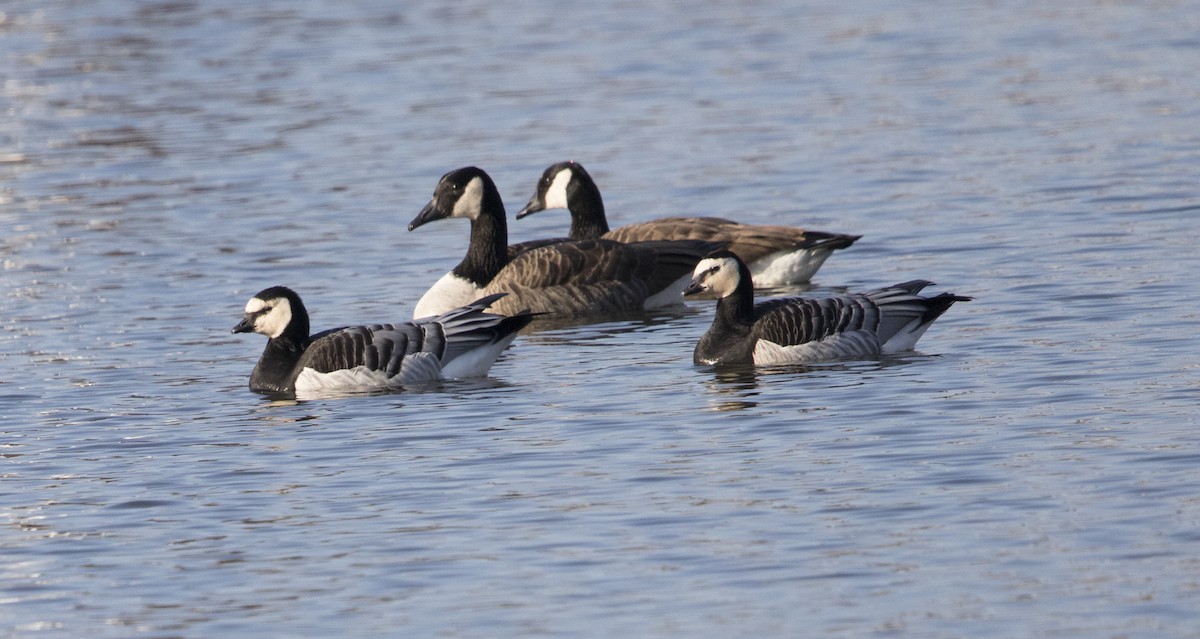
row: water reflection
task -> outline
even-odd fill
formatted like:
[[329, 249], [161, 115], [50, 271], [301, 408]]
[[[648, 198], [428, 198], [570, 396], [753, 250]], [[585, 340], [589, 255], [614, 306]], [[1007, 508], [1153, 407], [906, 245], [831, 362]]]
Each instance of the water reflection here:
[[[424, 381], [407, 384], [400, 388], [388, 389], [326, 389], [306, 392], [298, 395], [262, 393], [263, 408], [277, 408], [298, 406], [306, 402], [336, 400], [380, 396], [469, 393], [500, 390], [513, 387], [512, 385], [501, 380], [489, 376], [487, 377]], [[242, 389], [246, 393], [257, 394], [247, 389]]]
[[[650, 5], [634, 19], [603, 4], [581, 6], [583, 31], [554, 29], [534, 4], [504, 11], [469, 1], [450, 14], [432, 4], [44, 1], [0, 4], [6, 68], [0, 123], [0, 297], [8, 302], [2, 339], [6, 516], [4, 597], [20, 610], [17, 637], [48, 629], [198, 636], [323, 635], [348, 637], [461, 635], [483, 626], [502, 636], [565, 635], [601, 617], [609, 634], [855, 637], [903, 629], [910, 635], [1001, 635], [1036, 624], [1043, 635], [1183, 636], [1194, 617], [1194, 572], [1179, 557], [1197, 537], [1195, 409], [1199, 373], [1175, 319], [1197, 315], [1187, 253], [1196, 234], [1194, 84], [1196, 2], [1100, 3], [1028, 17], [1027, 4], [854, 6], [843, 3], [754, 3], [734, 16], [720, 3]], [[932, 353], [804, 366], [720, 369], [693, 366], [690, 353], [712, 320], [712, 301], [652, 314], [530, 326], [485, 379], [442, 382], [348, 401], [263, 398], [245, 388], [256, 355], [243, 343], [210, 334], [253, 281], [306, 283], [333, 318], [407, 307], [458, 257], [458, 231], [416, 241], [392, 217], [428, 196], [429, 181], [451, 166], [482, 164], [524, 198], [530, 172], [565, 154], [611, 166], [614, 223], [677, 214], [726, 214], [744, 221], [837, 226], [865, 234], [865, 242], [823, 267], [816, 285], [758, 292], [760, 299], [858, 290], [918, 276], [988, 294], [989, 303], [953, 311], [921, 344]], [[1177, 314], [1155, 313], [1153, 299], [1177, 300]], [[530, 69], [555, 68], [555, 88]], [[1032, 227], [1056, 242], [1029, 242]]]
[[533, 338], [540, 343], [559, 343], [595, 340], [626, 333], [651, 329], [674, 323], [702, 312], [711, 312], [699, 306], [681, 305], [673, 308], [644, 311], [631, 311], [590, 316], [583, 318], [540, 318], [535, 320], [520, 332], [522, 336]]
[[[897, 355], [880, 356], [874, 359], [811, 363], [807, 364], [785, 364], [766, 366], [743, 365], [735, 366], [711, 366], [707, 368], [713, 376], [704, 383], [711, 393], [725, 397], [710, 403], [710, 410], [721, 412], [741, 410], [757, 407], [759, 402], [749, 399], [757, 396], [763, 391], [762, 386], [768, 383], [802, 383], [816, 379], [836, 379], [842, 386], [848, 378], [854, 386], [870, 383], [870, 374], [905, 366], [934, 356], [914, 352]], [[854, 374], [848, 377], [845, 373]]]
[[724, 397], [710, 402], [709, 410], [717, 412], [729, 412], [749, 409], [758, 406], [758, 402], [748, 399], [759, 395], [758, 384], [759, 372], [752, 366], [723, 366], [721, 367], [712, 367], [713, 378], [705, 382], [706, 388], [711, 392]]
[[318, 420], [319, 416], [315, 414], [283, 414], [276, 412], [267, 412], [274, 410], [298, 406], [304, 402], [295, 399], [277, 398], [264, 398], [263, 403], [253, 406], [248, 416], [252, 421], [261, 422], [267, 422], [273, 424], [295, 424]]

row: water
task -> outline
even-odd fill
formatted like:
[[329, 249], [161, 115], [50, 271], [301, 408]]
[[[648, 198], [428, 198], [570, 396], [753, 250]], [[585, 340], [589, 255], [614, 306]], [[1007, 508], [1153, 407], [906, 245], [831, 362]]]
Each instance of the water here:
[[[0, 630], [10, 637], [570, 636], [1077, 637], [1200, 637], [1200, 487], [1195, 349], [1200, 87], [1200, 9], [1192, 3], [783, 3], [515, 3], [15, 1], [0, 7], [0, 248], [2, 436]], [[488, 169], [514, 212], [548, 163], [579, 159], [600, 182], [614, 225], [674, 213], [713, 214], [865, 235], [817, 274], [813, 294], [924, 278], [977, 300], [953, 307], [912, 355], [734, 375], [691, 365], [691, 348], [712, 318], [707, 304], [635, 319], [523, 335], [485, 380], [447, 383], [412, 393], [274, 404], [244, 389], [262, 340], [228, 334], [248, 296], [271, 284], [289, 284], [306, 297], [316, 327], [407, 318], [415, 299], [465, 251], [466, 224], [451, 221], [405, 231], [444, 171], [470, 163]], [[510, 224], [514, 241], [565, 233], [566, 214], [549, 212]]]

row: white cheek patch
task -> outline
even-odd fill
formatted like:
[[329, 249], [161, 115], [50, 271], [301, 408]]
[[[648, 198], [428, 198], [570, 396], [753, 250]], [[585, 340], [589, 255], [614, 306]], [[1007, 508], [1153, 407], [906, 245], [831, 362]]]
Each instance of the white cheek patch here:
[[483, 195], [483, 182], [478, 176], [470, 180], [466, 186], [462, 194], [454, 204], [454, 207], [450, 217], [456, 217], [467, 218], [473, 220], [481, 214]]
[[544, 197], [544, 204], [547, 209], [564, 209], [568, 208], [567, 195], [567, 187], [573, 175], [572, 170], [568, 168], [560, 171], [556, 174]]
[[[694, 271], [694, 278], [698, 279], [704, 286], [706, 290], [711, 292], [721, 298], [731, 294], [736, 290], [740, 280], [739, 270], [736, 261], [731, 258], [724, 258], [705, 258], [698, 263]], [[716, 268], [711, 272], [707, 271]]]
[[[255, 332], [274, 338], [279, 337], [289, 325], [292, 318], [292, 314], [289, 300], [280, 297], [268, 311], [258, 316], [255, 321]], [[267, 306], [265, 302], [260, 305], [259, 312]]]
[[266, 307], [266, 302], [260, 298], [254, 297], [247, 302], [244, 312], [248, 314], [252, 314], [257, 313]]
[[712, 258], [704, 258], [698, 262], [693, 272], [693, 277], [699, 277], [704, 272], [714, 267], [719, 267], [719, 260]]
[[740, 282], [740, 275], [737, 262], [731, 258], [725, 257], [715, 261], [719, 264], [719, 268], [712, 276], [710, 280], [710, 289], [716, 294], [722, 297], [732, 294], [737, 288]]

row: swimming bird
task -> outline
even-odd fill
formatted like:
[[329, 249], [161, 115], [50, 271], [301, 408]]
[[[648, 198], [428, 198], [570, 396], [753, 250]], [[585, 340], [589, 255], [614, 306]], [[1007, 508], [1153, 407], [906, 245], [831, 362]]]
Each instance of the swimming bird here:
[[695, 364], [773, 364], [806, 363], [841, 358], [871, 356], [911, 350], [930, 325], [953, 304], [971, 298], [950, 293], [922, 298], [918, 293], [932, 282], [915, 280], [871, 291], [826, 298], [784, 298], [754, 303], [752, 275], [742, 260], [732, 251], [716, 251], [698, 264], [685, 295], [707, 292], [718, 298], [714, 321], [694, 349]]
[[472, 232], [465, 258], [422, 296], [415, 309], [414, 318], [437, 313], [483, 295], [499, 292], [510, 293], [493, 307], [504, 314], [519, 308], [560, 318], [586, 318], [682, 304], [681, 291], [688, 283], [694, 266], [718, 243], [697, 241], [624, 243], [601, 239], [575, 241], [564, 239], [518, 252], [508, 248], [506, 217], [501, 197], [492, 179], [478, 167], [465, 167], [448, 172], [439, 180], [432, 198], [409, 225], [410, 231], [432, 221], [448, 218], [469, 218]]
[[553, 164], [544, 171], [530, 200], [516, 215], [517, 219], [547, 209], [569, 209], [572, 220], [569, 237], [576, 240], [603, 238], [626, 242], [653, 240], [697, 239], [723, 242], [749, 265], [756, 285], [760, 287], [774, 287], [808, 282], [833, 251], [851, 246], [860, 236], [808, 230], [788, 226], [746, 224], [718, 217], [666, 217], [610, 229], [599, 189], [582, 165], [572, 160]]
[[344, 327], [310, 335], [309, 316], [299, 295], [289, 288], [278, 285], [259, 292], [246, 303], [243, 319], [232, 329], [233, 333], [257, 332], [270, 338], [251, 375], [249, 385], [252, 391], [273, 395], [293, 396], [332, 391], [395, 389], [416, 382], [486, 375], [493, 362], [533, 318], [529, 312], [507, 316], [483, 312], [503, 294], [491, 295], [445, 313], [419, 321]]

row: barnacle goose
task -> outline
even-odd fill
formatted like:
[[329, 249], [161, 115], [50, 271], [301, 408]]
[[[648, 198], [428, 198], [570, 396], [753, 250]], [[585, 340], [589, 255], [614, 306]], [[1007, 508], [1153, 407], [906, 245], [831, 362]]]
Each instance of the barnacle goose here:
[[929, 298], [917, 294], [932, 282], [915, 280], [872, 291], [827, 298], [781, 298], [754, 304], [752, 274], [736, 253], [725, 250], [714, 252], [699, 263], [685, 295], [707, 292], [718, 298], [714, 321], [697, 345], [694, 354], [695, 364], [750, 364], [763, 365], [813, 362], [832, 359], [894, 353], [912, 349], [931, 324], [954, 303], [972, 299], [946, 292]]
[[270, 338], [250, 378], [249, 389], [265, 394], [294, 397], [330, 391], [393, 389], [416, 382], [485, 375], [501, 352], [514, 340], [516, 333], [533, 319], [529, 312], [507, 316], [483, 312], [503, 294], [490, 295], [440, 315], [412, 322], [344, 327], [310, 335], [309, 316], [299, 295], [289, 288], [278, 286], [265, 289], [247, 301], [242, 321], [232, 329], [233, 333], [257, 332]]
[[438, 182], [432, 198], [409, 225], [411, 231], [429, 222], [452, 217], [471, 220], [470, 242], [464, 259], [425, 293], [415, 307], [414, 318], [438, 313], [480, 296], [498, 292], [510, 293], [493, 307], [503, 314], [520, 308], [559, 318], [589, 318], [682, 304], [681, 293], [698, 261], [720, 243], [697, 241], [661, 241], [630, 244], [600, 239], [577, 241], [562, 239], [519, 251], [507, 246], [506, 214], [500, 195], [492, 179], [478, 167], [465, 167], [446, 173]]
[[572, 219], [569, 237], [574, 240], [605, 238], [625, 242], [664, 240], [698, 239], [723, 242], [749, 265], [756, 285], [762, 287], [775, 287], [808, 282], [834, 250], [849, 247], [862, 236], [838, 234], [777, 225], [751, 225], [715, 217], [666, 217], [609, 229], [599, 188], [581, 164], [571, 161], [554, 163], [544, 171], [530, 200], [516, 215], [517, 219], [547, 209], [569, 209]]

